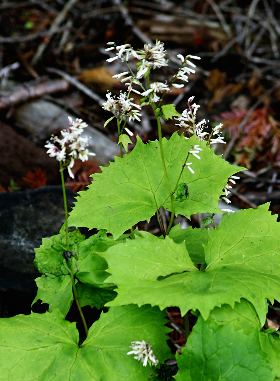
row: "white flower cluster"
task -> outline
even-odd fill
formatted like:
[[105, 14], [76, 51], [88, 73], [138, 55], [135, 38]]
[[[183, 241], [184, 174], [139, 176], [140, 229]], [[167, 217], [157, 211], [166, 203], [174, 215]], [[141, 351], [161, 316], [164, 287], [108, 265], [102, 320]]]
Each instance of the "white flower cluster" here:
[[159, 102], [160, 101], [160, 97], [159, 94], [161, 94], [170, 90], [169, 86], [165, 83], [161, 82], [154, 82], [150, 84], [149, 89], [140, 94], [143, 96], [147, 96], [150, 95], [150, 100], [155, 103]]
[[127, 120], [131, 121], [135, 120], [140, 121], [141, 113], [140, 114], [141, 107], [133, 102], [133, 98], [130, 98], [129, 94], [125, 92], [120, 92], [119, 96], [112, 96], [111, 92], [108, 92], [106, 95], [107, 100], [103, 103], [102, 107], [107, 111], [111, 112], [116, 118], [126, 121]]
[[[114, 57], [107, 59], [107, 62], [112, 62], [119, 59], [123, 62], [127, 62], [132, 58], [137, 59], [135, 60], [139, 61], [136, 77], [138, 79], [142, 78], [146, 74], [149, 69], [156, 69], [168, 65], [166, 57], [166, 52], [164, 48], [164, 44], [157, 40], [154, 45], [149, 43], [144, 45], [143, 50], [136, 50], [129, 44], [125, 44], [117, 46], [114, 42], [108, 42], [109, 47], [104, 50], [109, 51], [114, 51], [116, 55]], [[129, 72], [121, 73], [121, 74], [125, 75]]]
[[155, 69], [163, 67], [168, 66], [168, 62], [166, 57], [167, 53], [164, 47], [164, 44], [157, 40], [154, 45], [149, 43], [144, 45], [144, 49], [137, 52], [137, 59], [141, 61], [137, 73], [136, 78], [139, 79], [143, 77], [147, 73], [149, 69]]
[[231, 202], [229, 198], [231, 194], [232, 184], [236, 184], [236, 181], [234, 180], [238, 180], [241, 178], [238, 176], [233, 175], [229, 178], [228, 183], [225, 187], [223, 191], [224, 191], [224, 195], [220, 198], [223, 200], [228, 204], [232, 203]]
[[148, 364], [152, 366], [157, 366], [158, 364], [158, 360], [154, 354], [150, 344], [146, 343], [143, 339], [142, 341], [133, 341], [131, 344], [131, 349], [133, 349], [126, 354], [129, 355], [134, 355], [134, 359], [135, 359], [142, 362], [142, 363], [145, 368]]
[[[194, 74], [196, 66], [191, 60], [199, 60], [200, 57], [189, 55], [185, 57], [180, 54], [176, 57], [181, 61], [177, 71], [170, 79], [169, 83], [161, 82], [155, 82], [145, 81], [150, 74], [151, 70], [159, 69], [168, 65], [167, 53], [162, 42], [156, 40], [155, 44], [149, 43], [145, 44], [142, 50], [136, 50], [129, 44], [116, 45], [114, 42], [109, 42], [106, 51], [116, 54], [106, 61], [111, 62], [118, 60], [126, 64], [127, 67], [125, 71], [114, 75], [113, 78], [118, 79], [127, 86], [128, 94], [123, 93], [123, 97], [130, 101], [134, 108], [136, 107], [129, 95], [132, 92], [144, 97], [147, 97], [150, 102], [154, 104], [160, 102], [162, 95], [170, 90], [171, 86], [178, 88], [184, 87], [184, 83], [188, 81], [189, 75]], [[121, 99], [111, 96], [111, 93], [107, 93], [107, 102], [104, 103], [103, 108], [112, 112], [115, 117], [120, 117], [124, 120], [140, 120], [136, 117], [140, 114], [132, 111], [127, 113], [122, 113], [122, 108], [120, 104]], [[134, 66], [131, 65], [131, 61], [136, 61]]]
[[173, 82], [174, 80], [173, 86], [176, 88], [180, 88], [184, 87], [184, 83], [177, 83], [180, 82], [188, 82], [189, 78], [189, 75], [194, 74], [195, 74], [196, 70], [196, 65], [190, 60], [200, 60], [201, 58], [197, 56], [191, 55], [187, 55], [185, 58], [182, 54], [178, 54], [177, 56], [181, 62], [181, 65], [178, 71], [173, 77]]
[[55, 158], [57, 161], [61, 162], [64, 167], [67, 167], [68, 171], [70, 177], [75, 178], [72, 169], [77, 158], [83, 161], [86, 161], [90, 155], [95, 156], [95, 154], [89, 152], [87, 148], [88, 144], [88, 138], [81, 136], [87, 126], [87, 124], [80, 119], [76, 119], [74, 120], [70, 117], [68, 117], [69, 123], [69, 127], [61, 131], [61, 137], [59, 137], [52, 135], [49, 141], [44, 145], [47, 150], [47, 154], [51, 157]]
[[206, 131], [209, 129], [206, 119], [202, 119], [201, 121], [197, 122], [197, 113], [200, 107], [197, 103], [193, 103], [194, 98], [193, 96], [188, 99], [187, 108], [183, 112], [180, 117], [177, 118], [178, 123], [177, 124], [179, 127], [185, 129], [188, 135], [195, 135], [201, 140], [205, 140], [209, 141], [210, 146], [211, 145], [219, 143], [225, 144], [224, 138], [221, 133], [222, 123], [219, 124], [214, 127], [211, 132]]

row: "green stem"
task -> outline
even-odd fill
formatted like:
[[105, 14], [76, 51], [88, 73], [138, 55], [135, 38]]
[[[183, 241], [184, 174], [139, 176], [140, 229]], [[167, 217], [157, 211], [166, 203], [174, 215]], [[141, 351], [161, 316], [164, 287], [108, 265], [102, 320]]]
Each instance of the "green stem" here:
[[61, 161], [60, 164], [60, 169], [61, 183], [63, 196], [63, 200], [65, 217], [65, 224], [64, 222], [65, 230], [66, 248], [68, 251], [69, 249], [69, 243], [68, 224], [68, 212], [67, 199], [65, 183], [64, 172], [64, 167]]
[[[117, 124], [118, 134], [118, 138], [120, 137], [121, 133], [121, 123], [119, 119], [117, 117]], [[122, 143], [119, 143], [120, 149], [120, 157], [123, 157]]]
[[[179, 184], [179, 182], [182, 176], [184, 169], [189, 157], [189, 153], [188, 153], [186, 158], [183, 164], [178, 178], [175, 186], [173, 191], [171, 195], [173, 198], [174, 201], [174, 193], [175, 193], [177, 188]], [[175, 215], [175, 211], [173, 209], [171, 215], [169, 222], [167, 230], [167, 234], [169, 234], [170, 231], [173, 224]]]
[[[161, 159], [163, 166], [165, 176], [167, 180], [169, 182], [169, 178], [166, 165], [163, 147], [162, 140], [162, 130], [160, 118], [156, 110], [156, 106], [154, 104], [153, 106], [153, 110], [156, 117], [158, 133], [158, 135], [160, 150]], [[174, 197], [174, 193], [173, 191], [170, 195], [171, 205], [171, 215], [166, 234], [168, 234], [173, 224], [175, 215]]]
[[78, 298], [77, 289], [75, 283], [74, 275], [73, 274], [72, 269], [70, 269], [70, 274], [72, 285], [73, 296], [79, 313], [84, 329], [86, 337], [87, 337], [88, 333], [88, 329], [86, 321], [81, 307]]
[[160, 229], [164, 237], [166, 236], [166, 232], [165, 230], [163, 221], [159, 210], [157, 210], [156, 215], [157, 215], [157, 219], [160, 227]]
[[[68, 212], [67, 199], [65, 183], [64, 172], [64, 167], [61, 161], [60, 164], [60, 169], [61, 183], [63, 196], [63, 200], [65, 216], [65, 224], [64, 222], [65, 230], [65, 238], [66, 250], [70, 250], [69, 242], [68, 221]], [[85, 331], [86, 337], [88, 333], [88, 329], [85, 318], [82, 311], [81, 307], [79, 303], [75, 281], [72, 268], [72, 262], [71, 264], [71, 268], [68, 267], [69, 272], [71, 279], [73, 295], [79, 314]]]

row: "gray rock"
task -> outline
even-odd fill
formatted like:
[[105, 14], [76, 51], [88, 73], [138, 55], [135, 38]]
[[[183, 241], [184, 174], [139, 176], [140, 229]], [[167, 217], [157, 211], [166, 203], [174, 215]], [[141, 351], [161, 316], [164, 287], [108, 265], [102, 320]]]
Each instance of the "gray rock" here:
[[[33, 264], [34, 256], [34, 248], [38, 247], [41, 243], [42, 237], [50, 236], [58, 232], [64, 220], [63, 202], [60, 187], [47, 187], [36, 190], [8, 193], [0, 193], [0, 289], [10, 288], [22, 291], [25, 286], [25, 280], [34, 278], [37, 273]], [[73, 193], [68, 193], [69, 204], [73, 204]]]
[[[28, 132], [31, 138], [35, 142], [48, 140], [52, 133], [57, 133], [58, 131], [67, 127], [69, 123], [68, 120], [68, 114], [63, 109], [48, 101], [42, 100], [37, 100], [25, 104], [17, 108], [13, 114], [17, 124], [19, 126], [27, 132]], [[85, 132], [84, 135], [89, 137], [89, 150], [95, 153], [98, 161], [102, 164], [106, 163], [112, 159], [119, 151], [116, 143], [112, 142], [108, 137], [92, 127], [88, 127]]]

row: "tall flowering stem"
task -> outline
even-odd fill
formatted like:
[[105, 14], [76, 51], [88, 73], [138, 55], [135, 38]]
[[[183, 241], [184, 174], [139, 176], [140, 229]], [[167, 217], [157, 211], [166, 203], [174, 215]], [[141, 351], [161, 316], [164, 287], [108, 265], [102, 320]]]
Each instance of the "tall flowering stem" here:
[[67, 199], [65, 183], [64, 172], [64, 168], [62, 162], [59, 162], [59, 170], [61, 178], [61, 184], [63, 197], [63, 201], [65, 217], [64, 228], [65, 226], [65, 239], [66, 249], [69, 250], [69, 242], [68, 223], [68, 210]]
[[[75, 178], [72, 169], [77, 158], [83, 161], [88, 160], [88, 155], [95, 155], [87, 150], [88, 139], [82, 135], [84, 130], [88, 125], [79, 119], [74, 120], [69, 117], [69, 127], [61, 131], [61, 137], [51, 136], [50, 140], [46, 144], [47, 152], [49, 156], [55, 158], [59, 163], [59, 169], [61, 180], [65, 218], [64, 226], [65, 230], [65, 247], [66, 251], [70, 251], [70, 245], [68, 227], [68, 208], [64, 172], [67, 168], [70, 177]], [[73, 267], [73, 260], [69, 259], [66, 263], [67, 268], [71, 279], [73, 296], [75, 302], [83, 325], [86, 337], [88, 334], [88, 327], [81, 307], [79, 301], [76, 287], [75, 270]]]
[[[156, 120], [161, 160], [165, 177], [169, 186], [171, 206], [171, 214], [168, 227], [165, 229], [162, 219], [158, 210], [157, 216], [160, 227], [164, 235], [168, 234], [173, 224], [175, 215], [175, 193], [179, 184], [182, 174], [180, 174], [175, 190], [173, 190], [169, 179], [162, 140], [162, 127], [161, 122], [163, 98], [170, 93], [172, 87], [177, 88], [183, 88], [189, 82], [189, 78], [196, 73], [196, 64], [192, 61], [199, 61], [200, 57], [193, 55], [186, 55], [178, 54], [178, 67], [176, 71], [167, 81], [159, 82], [153, 80], [153, 72], [168, 66], [168, 55], [162, 42], [157, 41], [153, 44], [151, 43], [145, 44], [143, 50], [136, 50], [129, 44], [118, 45], [113, 42], [109, 42], [106, 51], [115, 55], [106, 60], [112, 62], [119, 59], [126, 67], [125, 71], [114, 75], [113, 77], [121, 81], [127, 88], [127, 93], [121, 92], [118, 97], [107, 94], [107, 101], [103, 104], [103, 108], [111, 113], [115, 116], [109, 119], [106, 123], [115, 117], [120, 118], [121, 122], [129, 120], [140, 120], [140, 113], [141, 107], [148, 105], [152, 107]], [[210, 134], [204, 129], [208, 126], [206, 120], [197, 122], [196, 116], [199, 106], [193, 103], [193, 96], [188, 101], [187, 109], [183, 113], [177, 120], [177, 125], [185, 130], [185, 136], [188, 137], [195, 134], [202, 140], [208, 138], [209, 144], [223, 143], [223, 139], [220, 131], [222, 125], [217, 125]], [[132, 92], [141, 97], [141, 106], [137, 105], [130, 96]], [[192, 167], [192, 163], [188, 163], [188, 155], [183, 167], [194, 173]], [[122, 131], [118, 121], [118, 135]], [[198, 157], [197, 153], [194, 149], [194, 156]]]
[[[156, 118], [157, 124], [157, 128], [158, 136], [160, 151], [161, 159], [164, 171], [165, 178], [166, 178], [169, 183], [169, 178], [167, 170], [166, 163], [163, 146], [162, 141], [162, 128], [161, 124], [160, 115], [154, 103], [152, 106]], [[172, 226], [175, 214], [174, 196], [174, 192], [170, 192], [171, 210], [171, 216], [167, 230], [165, 231], [164, 232], [165, 236], [169, 232], [170, 228], [169, 227], [171, 222], [171, 226]], [[172, 222], [171, 220], [172, 217]]]
[[[119, 118], [117, 118], [117, 126], [118, 134], [118, 138], [120, 138], [121, 132], [121, 122]], [[123, 157], [123, 153], [122, 144], [120, 141], [119, 145], [120, 149], [120, 157]]]
[[85, 333], [86, 338], [88, 335], [88, 327], [81, 307], [79, 302], [76, 285], [75, 283], [75, 279], [72, 267], [72, 263], [70, 264], [71, 268], [69, 270], [71, 280], [72, 284], [72, 290], [74, 299], [80, 316]]
[[[194, 145], [189, 151], [183, 164], [179, 175], [172, 193], [173, 200], [174, 202], [174, 195], [179, 185], [179, 183], [183, 174], [183, 173], [186, 168], [193, 174], [194, 174], [194, 170], [192, 168], [192, 162], [188, 161], [191, 155], [196, 158], [200, 160], [200, 153], [202, 149], [201, 149], [199, 145]], [[173, 207], [171, 214], [168, 227], [167, 229], [167, 233], [168, 235], [173, 225], [175, 214], [175, 210]]]

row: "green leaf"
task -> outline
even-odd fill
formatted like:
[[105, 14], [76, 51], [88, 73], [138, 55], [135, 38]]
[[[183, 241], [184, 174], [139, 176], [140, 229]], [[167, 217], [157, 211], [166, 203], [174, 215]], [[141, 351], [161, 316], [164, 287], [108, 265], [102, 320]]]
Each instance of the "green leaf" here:
[[176, 244], [167, 236], [165, 239], [157, 237], [147, 232], [143, 232], [132, 240], [128, 240], [124, 243], [113, 247], [101, 255], [109, 262], [109, 267], [108, 271], [114, 273], [110, 279], [116, 284], [122, 283], [122, 279], [125, 278], [128, 286], [130, 281], [134, 285], [134, 279], [140, 280], [153, 279], [157, 279], [157, 277], [163, 277], [175, 273], [179, 273], [187, 271], [198, 271], [188, 256], [184, 244]]
[[[206, 320], [214, 307], [226, 304], [231, 305], [243, 298], [251, 302], [254, 306], [262, 323], [264, 323], [267, 310], [267, 300], [279, 299], [280, 291], [280, 224], [276, 222], [276, 216], [270, 215], [267, 204], [255, 209], [248, 209], [224, 216], [219, 227], [208, 231], [209, 237], [205, 250], [205, 255], [207, 267], [205, 271], [198, 271], [185, 264], [187, 260], [189, 261], [187, 252], [179, 257], [176, 265], [178, 270], [168, 267], [167, 258], [160, 264], [165, 253], [166, 247], [170, 247], [170, 242], [166, 239], [161, 241], [161, 250], [155, 250], [156, 244], [149, 252], [147, 249], [143, 250], [144, 241], [136, 246], [136, 242], [140, 243], [142, 241], [128, 241], [122, 246], [122, 250], [117, 246], [110, 248], [104, 255], [109, 266], [108, 271], [112, 274], [107, 281], [115, 283], [118, 288], [118, 296], [108, 305], [123, 305], [133, 303], [140, 305], [146, 304], [157, 305], [162, 309], [171, 306], [179, 306], [183, 315], [190, 310], [198, 310]], [[149, 270], [144, 266], [144, 262], [149, 264]], [[142, 273], [147, 274], [144, 279]], [[137, 257], [141, 256], [142, 262]], [[169, 260], [173, 260], [171, 255]]]
[[180, 201], [175, 201], [176, 214], [182, 214], [186, 216], [202, 212], [218, 212], [218, 201], [223, 189], [231, 175], [242, 169], [228, 163], [218, 156], [203, 142], [193, 137], [188, 140], [176, 133], [169, 140], [163, 139], [162, 142], [165, 155], [168, 175], [168, 180], [165, 178], [158, 141], [151, 142], [144, 144], [139, 138], [133, 151], [121, 158], [116, 158], [115, 162], [104, 168], [102, 173], [93, 175], [94, 181], [86, 191], [80, 192], [73, 210], [70, 215], [70, 225], [92, 228], [106, 229], [117, 237], [140, 221], [150, 219], [161, 206], [171, 210], [170, 195], [176, 186], [177, 181], [188, 152], [194, 144], [198, 144], [202, 147], [201, 160], [192, 160], [195, 174], [191, 174], [188, 170], [184, 170], [181, 182], [187, 184], [189, 193], [187, 199]]
[[180, 225], [176, 225], [170, 230], [169, 237], [173, 239], [175, 243], [180, 243], [184, 242], [190, 257], [195, 264], [205, 264], [205, 253], [204, 248], [208, 241], [208, 229], [201, 229], [197, 228], [193, 229], [192, 228], [182, 229]]
[[276, 376], [280, 374], [273, 367], [271, 360], [271, 356], [277, 356], [279, 364], [280, 356], [280, 344], [278, 339], [277, 348], [261, 348], [260, 339], [263, 335], [268, 341], [269, 335], [260, 332], [261, 327], [255, 311], [249, 303], [243, 302], [237, 304], [234, 309], [227, 307], [214, 310], [209, 319], [205, 321], [200, 317], [191, 334], [182, 355], [178, 356], [178, 361], [179, 371], [176, 377], [176, 381], [235, 381], [243, 380], [250, 381], [274, 381]]
[[157, 358], [162, 362], [170, 355], [166, 340], [165, 315], [156, 308], [145, 307], [140, 309], [134, 306], [130, 306], [123, 308], [115, 308], [104, 314], [90, 329], [86, 340], [79, 348], [78, 341], [78, 333], [74, 324], [63, 320], [60, 316], [53, 313], [39, 314], [33, 314], [29, 316], [19, 316], [7, 319], [0, 319], [0, 381], [27, 381], [32, 380], [47, 381], [111, 381], [115, 380], [138, 381], [146, 381], [154, 375], [155, 370], [151, 367], [144, 367], [131, 356], [126, 355], [133, 340], [144, 340], [150, 343]]
[[261, 347], [264, 353], [268, 354], [267, 356], [272, 369], [273, 369], [276, 379], [279, 380], [280, 378], [280, 339], [279, 332], [271, 333], [270, 334], [262, 332], [260, 335], [260, 341]]
[[171, 119], [176, 116], [180, 116], [181, 114], [177, 112], [177, 111], [174, 104], [166, 104], [161, 107], [162, 114], [164, 119], [166, 120]]
[[125, 134], [121, 134], [119, 137], [118, 144], [122, 144], [122, 145], [127, 153], [128, 150], [128, 145], [132, 143], [132, 142], [129, 136]]
[[[62, 228], [60, 234], [45, 238], [42, 239], [42, 243], [40, 247], [35, 249], [35, 260], [34, 262], [39, 272], [43, 274], [51, 274], [57, 276], [63, 275], [67, 275], [68, 271], [65, 265], [65, 260], [63, 254], [66, 249], [65, 238], [65, 234]], [[68, 250], [74, 253], [76, 253], [79, 243], [84, 240], [84, 236], [78, 231], [69, 232], [69, 240], [70, 246]]]
[[77, 291], [79, 302], [81, 307], [87, 306], [94, 307], [99, 309], [101, 308], [107, 303], [115, 298], [117, 294], [116, 291], [114, 291], [113, 287], [95, 287], [90, 285], [78, 283], [77, 286]]
[[101, 232], [80, 243], [78, 253], [78, 270], [75, 276], [83, 283], [97, 287], [103, 287], [104, 280], [108, 277], [107, 269], [108, 267], [107, 263], [99, 254], [105, 251], [109, 248], [124, 241], [124, 237], [117, 240], [113, 240], [113, 239], [102, 232]]
[[71, 306], [73, 300], [71, 279], [70, 276], [44, 276], [44, 275], [36, 279], [36, 283], [38, 290], [36, 297], [32, 304], [34, 304], [37, 300], [41, 300], [45, 303], [49, 304], [49, 311], [51, 312], [57, 309], [61, 312], [63, 316], [66, 316]]
[[[85, 240], [83, 236], [78, 232], [73, 232], [69, 233], [70, 249], [74, 256], [71, 260], [73, 269], [75, 273], [75, 278], [79, 281], [76, 285], [79, 291], [79, 296], [84, 307], [87, 301], [89, 306], [102, 308], [101, 301], [107, 302], [113, 299], [115, 295], [111, 285], [103, 282], [109, 276], [106, 271], [108, 266], [106, 262], [98, 253], [104, 251], [111, 246], [121, 242], [124, 238], [115, 241], [102, 231], [97, 234]], [[67, 266], [69, 266], [64, 258], [63, 253], [65, 250], [65, 238], [63, 229], [61, 229], [60, 234], [48, 238], [44, 238], [41, 246], [36, 250], [36, 263], [38, 268], [44, 275], [36, 279], [36, 283], [38, 288], [37, 294], [33, 304], [40, 299], [43, 303], [49, 304], [49, 312], [57, 308], [65, 317], [70, 307], [73, 299], [71, 278]], [[91, 295], [89, 290], [93, 291]]]

